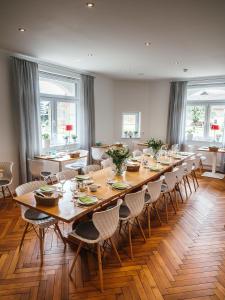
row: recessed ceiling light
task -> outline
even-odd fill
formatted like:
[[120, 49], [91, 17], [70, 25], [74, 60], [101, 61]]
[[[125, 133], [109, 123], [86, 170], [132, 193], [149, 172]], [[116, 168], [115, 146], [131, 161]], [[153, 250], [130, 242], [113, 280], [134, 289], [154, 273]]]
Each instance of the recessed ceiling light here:
[[21, 32], [25, 32], [27, 30], [24, 28], [19, 28], [17, 29]]
[[91, 57], [94, 55], [91, 53], [89, 53], [88, 56]]
[[87, 2], [89, 3], [86, 3], [86, 6], [90, 8], [94, 7], [95, 5], [95, 4], [91, 2]]
[[147, 46], [150, 46], [151, 44], [151, 42], [145, 42], [146, 47]]

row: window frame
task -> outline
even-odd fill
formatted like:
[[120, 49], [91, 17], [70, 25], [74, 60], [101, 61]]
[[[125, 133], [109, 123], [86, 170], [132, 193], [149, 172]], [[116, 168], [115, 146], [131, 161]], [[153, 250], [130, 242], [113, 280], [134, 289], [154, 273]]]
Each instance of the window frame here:
[[141, 112], [122, 112], [122, 124], [121, 128], [122, 132], [121, 134], [121, 138], [130, 138], [129, 136], [125, 136], [124, 131], [124, 115], [135, 115], [135, 126], [136, 130], [134, 131], [138, 131], [138, 134], [136, 136], [132, 136], [132, 138], [140, 138], [141, 134]]
[[[225, 98], [223, 101], [222, 99], [218, 100], [188, 100], [188, 98], [187, 97], [186, 109], [187, 111], [187, 107], [190, 106], [204, 106], [205, 108], [205, 114], [204, 131], [204, 135], [202, 139], [194, 140], [193, 138], [193, 142], [210, 142], [210, 138], [209, 134], [210, 130], [210, 122], [211, 108], [212, 106], [223, 105], [225, 106]], [[204, 85], [204, 87], [221, 86], [225, 84], [214, 84], [216, 85], [211, 84], [208, 84]], [[202, 88], [202, 85], [190, 85], [190, 87], [197, 87]], [[187, 114], [186, 112], [185, 123], [186, 125], [187, 123]], [[188, 142], [187, 137], [186, 132], [185, 135], [185, 141]], [[223, 140], [224, 140], [225, 134], [225, 130], [224, 128], [223, 136]], [[224, 142], [219, 142], [217, 143], [221, 144]]]
[[63, 144], [59, 144], [56, 139], [57, 133], [57, 104], [61, 102], [63, 102], [74, 103], [75, 115], [75, 134], [78, 136], [77, 143], [71, 143], [68, 145], [72, 146], [78, 143], [79, 143], [79, 132], [78, 115], [80, 100], [80, 79], [51, 73], [46, 72], [42, 71], [39, 71], [39, 81], [41, 77], [47, 79], [59, 79], [59, 80], [68, 82], [68, 81], [72, 82], [75, 86], [74, 90], [76, 95], [72, 96], [66, 96], [51, 94], [41, 93], [40, 91], [40, 98], [39, 96], [40, 103], [44, 101], [46, 101], [50, 102], [51, 108], [51, 139], [50, 150], [51, 148], [55, 148], [65, 145]]

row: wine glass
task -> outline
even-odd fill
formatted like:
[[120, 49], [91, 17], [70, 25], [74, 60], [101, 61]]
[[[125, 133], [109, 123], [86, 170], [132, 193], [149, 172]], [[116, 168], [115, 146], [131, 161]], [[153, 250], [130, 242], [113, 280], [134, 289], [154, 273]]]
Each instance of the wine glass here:
[[61, 191], [64, 192], [64, 186], [66, 182], [66, 178], [64, 174], [60, 174], [59, 177], [59, 182], [61, 185]]

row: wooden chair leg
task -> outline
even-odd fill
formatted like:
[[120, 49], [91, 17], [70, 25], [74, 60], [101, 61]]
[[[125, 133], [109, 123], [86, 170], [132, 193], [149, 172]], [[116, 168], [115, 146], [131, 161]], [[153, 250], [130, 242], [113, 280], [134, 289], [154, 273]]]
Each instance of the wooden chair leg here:
[[166, 221], [168, 224], [168, 211], [167, 200], [165, 194], [163, 194], [164, 204], [165, 204], [166, 216]]
[[148, 235], [150, 239], [151, 236], [151, 207], [152, 206], [148, 205], [147, 210], [148, 225]]
[[133, 259], [133, 254], [132, 239], [131, 234], [132, 226], [129, 222], [128, 225], [128, 235], [129, 239], [130, 253], [131, 259]]
[[189, 188], [191, 194], [192, 192], [192, 191], [188, 177], [187, 175], [186, 178]]
[[112, 247], [114, 251], [115, 255], [119, 262], [122, 267], [122, 261], [121, 260], [118, 252], [114, 242], [112, 238], [108, 239], [110, 240]]
[[199, 183], [197, 177], [195, 170], [193, 173], [198, 187], [199, 187]]
[[6, 187], [9, 193], [11, 198], [13, 198], [13, 196], [11, 192], [11, 191], [8, 186]]
[[100, 289], [102, 293], [103, 291], [103, 276], [102, 267], [101, 252], [100, 244], [98, 242], [97, 246], [97, 250], [98, 262], [99, 275], [100, 285]]
[[43, 230], [45, 229], [39, 228], [39, 236], [40, 250], [41, 264], [42, 266], [43, 262], [43, 250], [44, 246], [43, 248], [44, 240], [44, 234]]
[[162, 224], [162, 222], [157, 208], [154, 203], [153, 206], [153, 207], [156, 213], [158, 219], [160, 223], [160, 227]]
[[177, 188], [178, 192], [181, 200], [183, 204], [184, 201], [183, 198], [181, 191], [180, 186], [178, 183]]
[[174, 191], [172, 192], [174, 192], [174, 196], [176, 208], [177, 212], [179, 210], [177, 196], [176, 190], [174, 187]]
[[5, 191], [3, 186], [2, 188], [2, 192], [4, 200], [5, 198]]
[[66, 247], [66, 242], [63, 236], [59, 227], [57, 223], [56, 222], [55, 227], [56, 229], [59, 234], [59, 235], [63, 242], [65, 247]]
[[69, 272], [69, 276], [71, 276], [72, 272], [74, 267], [79, 254], [82, 246], [83, 244], [83, 242], [81, 241], [78, 246], [77, 252], [76, 253], [71, 267]]
[[188, 199], [187, 190], [186, 182], [185, 178], [183, 178], [184, 186], [185, 190], [186, 200]]
[[138, 226], [140, 230], [140, 232], [144, 240], [144, 242], [146, 242], [146, 238], [143, 230], [140, 222], [137, 216], [136, 218], [138, 225]]
[[170, 192], [168, 192], [170, 200], [171, 203], [174, 210], [175, 215], [176, 213], [176, 209], [173, 202], [172, 196]]
[[23, 233], [19, 247], [19, 252], [21, 250], [24, 240], [26, 234], [29, 226], [29, 222], [28, 224], [27, 222], [24, 230]]

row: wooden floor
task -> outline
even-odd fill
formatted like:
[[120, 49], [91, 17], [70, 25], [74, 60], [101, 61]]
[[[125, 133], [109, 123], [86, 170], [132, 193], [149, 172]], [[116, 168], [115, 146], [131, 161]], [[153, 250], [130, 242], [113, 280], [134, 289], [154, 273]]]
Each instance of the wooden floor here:
[[[225, 233], [224, 229], [225, 219], [225, 181], [212, 179], [200, 178], [200, 187], [189, 199], [185, 204], [180, 204], [179, 213], [175, 216], [171, 210], [169, 224], [164, 224], [161, 228], [157, 223], [153, 224], [152, 237], [144, 244], [138, 235], [134, 237], [134, 250], [135, 258], [132, 262], [127, 255], [127, 244], [119, 251], [123, 262], [123, 267], [118, 267], [116, 261], [111, 255], [104, 264], [104, 276], [105, 290], [103, 294], [98, 290], [98, 279], [96, 271], [96, 258], [91, 254], [83, 251], [77, 263], [73, 281], [69, 280], [68, 273], [75, 251], [68, 246], [64, 254], [64, 248], [59, 238], [51, 231], [46, 235], [44, 265], [41, 269], [39, 265], [38, 242], [33, 233], [29, 233], [22, 251], [18, 254], [18, 245], [21, 237], [24, 224], [20, 217], [20, 212], [10, 200], [0, 202], [0, 300], [13, 299], [96, 299], [164, 299], [168, 300], [177, 299], [225, 299]], [[61, 227], [65, 232], [69, 230], [65, 225]]]

